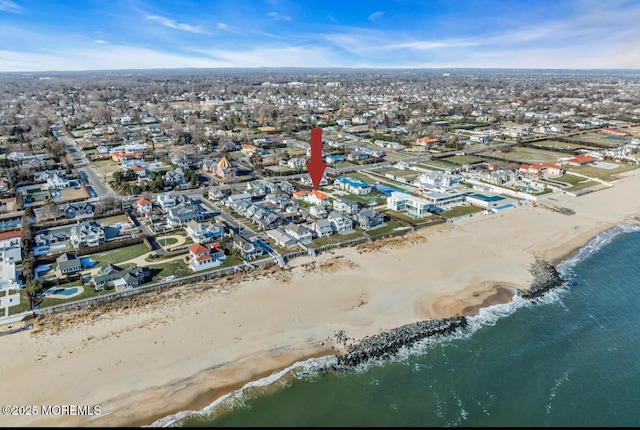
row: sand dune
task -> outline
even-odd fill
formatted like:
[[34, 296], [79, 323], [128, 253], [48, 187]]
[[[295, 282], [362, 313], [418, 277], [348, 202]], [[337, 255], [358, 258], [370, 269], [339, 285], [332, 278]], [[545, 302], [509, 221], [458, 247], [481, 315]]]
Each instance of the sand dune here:
[[290, 270], [271, 269], [245, 275], [243, 280], [227, 277], [205, 285], [187, 286], [130, 299], [104, 309], [79, 311], [72, 314], [48, 317], [36, 333], [23, 332], [0, 338], [1, 403], [11, 405], [41, 405], [48, 404], [101, 405], [102, 415], [98, 417], [0, 416], [0, 426], [46, 425], [99, 426], [144, 425], [175, 411], [205, 406], [219, 396], [251, 380], [287, 366], [306, 357], [332, 354], [338, 346], [331, 339], [337, 330], [344, 329], [349, 337], [358, 338], [417, 320], [475, 313], [479, 307], [511, 299], [512, 289], [526, 287], [531, 278], [527, 268], [536, 256], [556, 261], [588, 242], [592, 237], [618, 223], [638, 223], [632, 217], [640, 214], [640, 204], [634, 197], [640, 187], [640, 176], [631, 176], [616, 183], [615, 187], [577, 198], [552, 194], [545, 203], [575, 209], [576, 215], [567, 216], [539, 207], [521, 206], [495, 215], [474, 217], [421, 230], [410, 236], [324, 253], [317, 259], [306, 257], [292, 260]]

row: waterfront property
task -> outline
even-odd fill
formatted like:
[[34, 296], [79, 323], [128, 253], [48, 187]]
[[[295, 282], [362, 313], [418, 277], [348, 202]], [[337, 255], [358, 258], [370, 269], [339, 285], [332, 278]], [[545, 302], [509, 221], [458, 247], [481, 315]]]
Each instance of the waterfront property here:
[[194, 244], [189, 247], [189, 266], [194, 272], [220, 266], [226, 257], [225, 252], [217, 241], [208, 245], [198, 243]]
[[123, 269], [118, 266], [111, 264], [107, 264], [101, 268], [99, 274], [93, 277], [91, 281], [97, 291], [110, 287], [116, 288], [118, 291], [124, 289], [137, 287], [146, 280], [150, 273], [149, 267], [135, 267], [127, 269]]
[[57, 269], [59, 276], [67, 276], [82, 271], [82, 265], [80, 259], [74, 254], [66, 253], [62, 253], [56, 260], [57, 265]]
[[212, 223], [204, 224], [193, 220], [184, 225], [186, 234], [193, 240], [194, 243], [201, 243], [215, 241], [219, 240], [224, 235], [225, 231], [222, 226]]
[[406, 211], [407, 214], [413, 218], [420, 218], [426, 216], [432, 207], [432, 203], [426, 199], [400, 192], [392, 192], [390, 196], [387, 199], [387, 206], [388, 208], [397, 212], [401, 212]]
[[474, 193], [476, 194], [469, 195], [465, 197], [466, 202], [484, 209], [490, 209], [495, 207], [497, 202], [504, 200], [506, 199], [501, 196], [495, 195], [497, 196], [488, 196], [478, 193]]
[[93, 220], [91, 221], [82, 221], [71, 227], [69, 239], [74, 247], [82, 246], [96, 246], [106, 242], [106, 234], [104, 230], [97, 221]]

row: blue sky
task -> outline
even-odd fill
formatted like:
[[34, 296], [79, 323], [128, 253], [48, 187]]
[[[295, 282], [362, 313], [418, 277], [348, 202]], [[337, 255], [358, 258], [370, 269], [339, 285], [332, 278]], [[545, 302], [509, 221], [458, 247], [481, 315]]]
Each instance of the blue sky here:
[[0, 71], [42, 71], [203, 67], [341, 67], [426, 68], [480, 67], [485, 68], [640, 68], [640, 0], [628, 0], [455, 0], [344, 0], [304, 1], [282, 0], [114, 0], [108, 1], [0, 0]]

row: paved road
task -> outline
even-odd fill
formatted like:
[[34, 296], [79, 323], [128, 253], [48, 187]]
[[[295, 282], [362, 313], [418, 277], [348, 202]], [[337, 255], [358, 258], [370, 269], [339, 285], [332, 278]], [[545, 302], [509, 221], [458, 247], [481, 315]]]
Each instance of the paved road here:
[[76, 169], [79, 173], [82, 172], [88, 180], [89, 184], [95, 192], [98, 197], [105, 197], [107, 196], [114, 197], [118, 196], [107, 186], [105, 186], [89, 163], [84, 152], [80, 149], [75, 141], [64, 133], [60, 133], [58, 136], [58, 140], [64, 143], [68, 152], [72, 155]]

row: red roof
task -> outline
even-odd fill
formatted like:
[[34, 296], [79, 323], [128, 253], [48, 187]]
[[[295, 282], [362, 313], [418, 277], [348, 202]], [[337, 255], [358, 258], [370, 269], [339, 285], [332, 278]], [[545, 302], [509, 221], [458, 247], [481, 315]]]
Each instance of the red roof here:
[[212, 259], [213, 258], [209, 255], [203, 255], [201, 256], [196, 258], [196, 261], [203, 261]]
[[152, 204], [151, 201], [148, 200], [144, 198], [141, 198], [135, 202], [139, 205], [147, 205]]
[[595, 161], [595, 158], [591, 156], [585, 155], [578, 155], [568, 160], [569, 162], [573, 162], [581, 164], [589, 163], [590, 162]]
[[214, 242], [209, 245], [209, 248], [218, 252], [224, 252], [224, 249], [221, 247], [219, 242]]
[[21, 237], [22, 232], [18, 230], [16, 231], [12, 231], [4, 232], [0, 233], [0, 240], [5, 240], [14, 238]]
[[136, 171], [140, 171], [147, 170], [142, 166], [135, 165], [131, 167], [131, 170]]
[[188, 248], [191, 253], [196, 255], [201, 254], [208, 253], [209, 249], [201, 244], [193, 244]]

